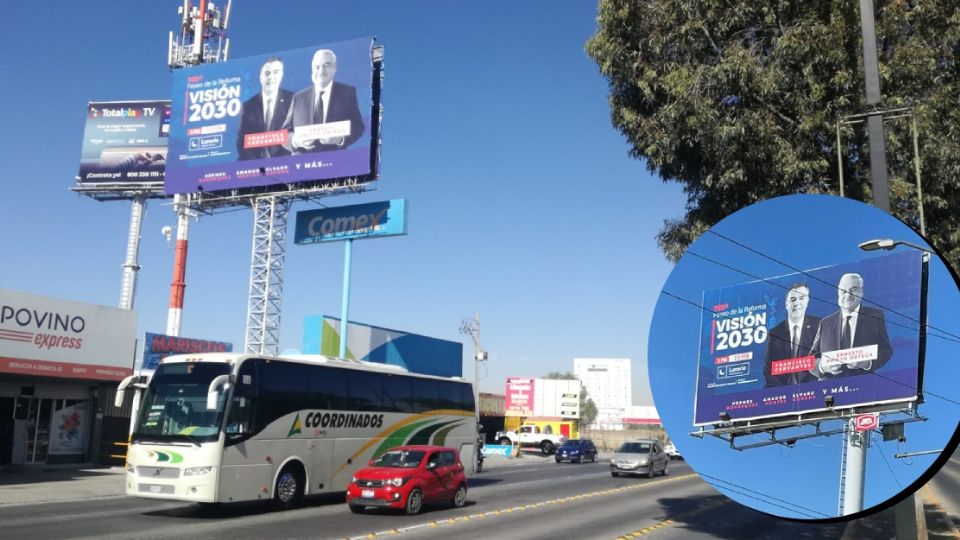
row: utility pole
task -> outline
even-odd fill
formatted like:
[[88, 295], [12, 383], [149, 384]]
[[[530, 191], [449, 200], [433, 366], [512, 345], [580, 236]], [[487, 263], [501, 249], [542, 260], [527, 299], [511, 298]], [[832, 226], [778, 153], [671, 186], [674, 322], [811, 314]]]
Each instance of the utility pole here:
[[479, 424], [479, 363], [488, 359], [487, 352], [482, 349], [480, 338], [480, 318], [478, 312], [473, 319], [463, 319], [459, 331], [463, 335], [470, 335], [474, 343], [474, 361], [475, 367], [474, 388], [476, 411], [476, 420]]

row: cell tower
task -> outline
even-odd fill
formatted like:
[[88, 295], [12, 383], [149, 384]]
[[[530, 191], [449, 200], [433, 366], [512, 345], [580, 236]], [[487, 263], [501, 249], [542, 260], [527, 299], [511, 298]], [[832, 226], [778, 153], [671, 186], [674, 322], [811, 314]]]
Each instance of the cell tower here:
[[[230, 41], [226, 36], [232, 0], [227, 0], [226, 9], [221, 11], [215, 4], [200, 0], [198, 7], [191, 6], [191, 0], [185, 0], [178, 10], [181, 20], [179, 36], [171, 30], [168, 41], [168, 65], [171, 70], [206, 63], [213, 63], [227, 60]], [[166, 334], [179, 337], [184, 299], [188, 240], [190, 217], [197, 214], [191, 212], [190, 194], [174, 195], [174, 207], [177, 217], [177, 234], [173, 278], [171, 284], [170, 301]]]

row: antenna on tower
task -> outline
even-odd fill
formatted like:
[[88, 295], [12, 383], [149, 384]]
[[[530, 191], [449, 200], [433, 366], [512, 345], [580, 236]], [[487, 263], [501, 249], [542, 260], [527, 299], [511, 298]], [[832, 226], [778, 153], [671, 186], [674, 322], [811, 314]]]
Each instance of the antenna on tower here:
[[178, 13], [181, 17], [179, 33], [170, 31], [168, 41], [168, 66], [173, 69], [204, 63], [213, 63], [227, 60], [229, 49], [229, 39], [226, 34], [231, 8], [232, 0], [227, 0], [225, 8], [220, 10], [215, 3], [200, 0], [198, 6], [191, 6], [191, 0], [184, 0], [183, 5], [178, 8]]

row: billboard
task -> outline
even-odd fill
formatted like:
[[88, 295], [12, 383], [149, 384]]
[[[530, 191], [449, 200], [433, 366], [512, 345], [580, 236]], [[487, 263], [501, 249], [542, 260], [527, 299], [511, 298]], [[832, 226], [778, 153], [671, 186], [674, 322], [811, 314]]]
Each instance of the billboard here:
[[[348, 331], [347, 358], [400, 366], [412, 372], [445, 377], [462, 377], [463, 344], [459, 342], [445, 340], [382, 327], [350, 322]], [[325, 316], [307, 316], [304, 321], [303, 352], [307, 354], [321, 354], [334, 357], [339, 356], [340, 333], [340, 318]]]
[[163, 182], [167, 153], [170, 122], [170, 101], [156, 101], [91, 102], [88, 105], [81, 154], [78, 182], [82, 184], [111, 183], [141, 183], [150, 182], [159, 184]]
[[694, 418], [694, 425], [717, 424], [727, 414], [731, 420], [748, 420], [878, 404], [912, 401], [918, 398], [920, 382], [920, 316], [922, 285], [922, 253], [913, 251], [830, 266], [704, 292]]
[[95, 380], [120, 380], [131, 374], [137, 322], [137, 315], [135, 311], [55, 299], [0, 288], [0, 372], [40, 376]]
[[377, 131], [379, 123], [379, 87], [375, 90], [373, 51], [374, 38], [366, 38], [185, 68], [173, 72], [169, 157], [164, 191], [169, 194], [256, 187], [321, 180], [358, 177], [373, 181], [378, 173]]
[[406, 235], [406, 210], [405, 199], [393, 200], [340, 207], [326, 208], [298, 212], [295, 229], [295, 244], [305, 244], [400, 235]]
[[533, 416], [534, 393], [535, 379], [531, 378], [515, 377], [509, 377], [506, 379], [505, 408], [506, 416]]
[[566, 418], [577, 419], [580, 415], [580, 396], [583, 383], [577, 379], [539, 379], [519, 377], [508, 377], [506, 383], [505, 415], [510, 416], [524, 416]]
[[207, 352], [233, 352], [232, 343], [188, 338], [158, 334], [146, 333], [142, 361], [142, 369], [156, 369], [162, 359], [168, 356], [180, 354]]

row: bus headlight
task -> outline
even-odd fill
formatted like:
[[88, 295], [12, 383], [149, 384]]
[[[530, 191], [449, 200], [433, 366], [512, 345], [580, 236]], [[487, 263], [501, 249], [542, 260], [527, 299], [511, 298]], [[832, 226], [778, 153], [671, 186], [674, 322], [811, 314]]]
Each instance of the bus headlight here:
[[196, 467], [186, 468], [184, 471], [184, 476], [195, 476], [207, 474], [213, 470], [213, 466], [205, 466], [203, 467]]

